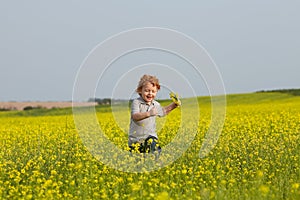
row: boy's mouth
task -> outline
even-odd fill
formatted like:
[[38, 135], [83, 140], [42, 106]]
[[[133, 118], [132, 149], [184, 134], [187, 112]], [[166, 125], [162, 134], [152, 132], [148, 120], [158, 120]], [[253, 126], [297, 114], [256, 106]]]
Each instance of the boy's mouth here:
[[153, 97], [154, 96], [146, 96], [147, 100], [151, 100]]

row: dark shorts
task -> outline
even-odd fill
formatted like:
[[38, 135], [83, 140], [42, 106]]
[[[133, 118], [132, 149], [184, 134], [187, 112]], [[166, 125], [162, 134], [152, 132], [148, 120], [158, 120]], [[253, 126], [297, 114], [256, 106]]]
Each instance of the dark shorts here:
[[[141, 153], [154, 153], [156, 150], [160, 155], [161, 151], [161, 147], [158, 144], [158, 140], [157, 138], [153, 136], [148, 136], [150, 137], [147, 137], [145, 141], [139, 145], [138, 150]], [[134, 151], [135, 147], [131, 146], [129, 146], [130, 150], [130, 152]]]

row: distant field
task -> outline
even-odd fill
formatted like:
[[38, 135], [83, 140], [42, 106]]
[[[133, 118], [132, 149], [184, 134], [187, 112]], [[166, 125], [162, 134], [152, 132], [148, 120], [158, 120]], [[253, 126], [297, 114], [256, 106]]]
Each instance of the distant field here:
[[[72, 107], [72, 102], [0, 102], [0, 109], [11, 110], [22, 110], [26, 107], [30, 107], [28, 106], [34, 107], [45, 108], [49, 109], [54, 108], [63, 108]], [[75, 105], [73, 106], [93, 106], [97, 104], [94, 102], [77, 102], [73, 104]]]

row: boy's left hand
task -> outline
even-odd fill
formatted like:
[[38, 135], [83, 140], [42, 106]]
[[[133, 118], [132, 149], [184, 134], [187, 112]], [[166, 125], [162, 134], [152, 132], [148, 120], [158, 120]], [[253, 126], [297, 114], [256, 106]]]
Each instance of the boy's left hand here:
[[176, 94], [172, 92], [170, 93], [170, 97], [172, 100], [176, 105], [176, 106], [180, 107], [181, 106], [181, 102], [177, 93]]

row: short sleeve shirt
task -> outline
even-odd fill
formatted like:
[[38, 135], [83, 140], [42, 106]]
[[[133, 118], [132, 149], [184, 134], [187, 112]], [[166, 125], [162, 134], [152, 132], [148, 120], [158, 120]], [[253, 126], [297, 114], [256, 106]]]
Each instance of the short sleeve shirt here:
[[[133, 143], [141, 142], [150, 136], [153, 136], [157, 138], [156, 127], [155, 116], [152, 116], [145, 119], [139, 121], [135, 121], [131, 118], [130, 125], [129, 138], [128, 142], [129, 146]], [[138, 97], [137, 99], [133, 100], [131, 107], [131, 116], [134, 114], [136, 113], [143, 112], [147, 112], [151, 110], [154, 106], [157, 110], [159, 118], [160, 117], [165, 116], [165, 114], [164, 110], [160, 104], [160, 103], [154, 100], [149, 104], [148, 104], [144, 101], [142, 97]]]

